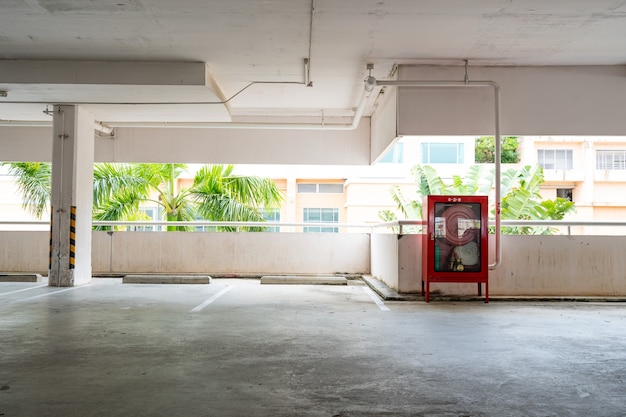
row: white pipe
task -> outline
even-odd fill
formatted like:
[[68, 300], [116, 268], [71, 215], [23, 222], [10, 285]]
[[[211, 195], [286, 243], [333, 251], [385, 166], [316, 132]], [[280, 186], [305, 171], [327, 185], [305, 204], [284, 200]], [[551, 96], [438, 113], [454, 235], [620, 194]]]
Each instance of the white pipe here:
[[[107, 122], [107, 126], [96, 123], [94, 130], [104, 133], [102, 128], [107, 128], [111, 130], [116, 128], [207, 128], [230, 129], [266, 129], [285, 130], [289, 129], [294, 130], [353, 130], [358, 126], [364, 110], [364, 106], [367, 100], [362, 97], [359, 106], [355, 110], [355, 114], [353, 120], [350, 124], [336, 124], [294, 123], [240, 123], [218, 122]], [[45, 121], [7, 121], [1, 120], [0, 126], [15, 127], [51, 127], [53, 123]]]
[[501, 223], [501, 145], [502, 147], [500, 129], [500, 88], [498, 84], [494, 82], [495, 129], [495, 184], [495, 198], [496, 202], [495, 211], [495, 242], [496, 246], [495, 259], [494, 263], [489, 264], [489, 268], [494, 270], [500, 266], [502, 260]]
[[0, 126], [15, 127], [52, 127], [52, 121], [42, 121], [20, 120], [0, 120]]
[[[208, 128], [231, 129], [259, 129], [282, 130], [333, 130], [337, 131], [348, 130], [353, 130], [358, 127], [363, 114], [372, 89], [364, 87], [354, 114], [352, 122], [348, 124], [304, 123], [248, 123], [242, 122], [238, 123], [222, 122], [119, 122], [107, 121], [105, 126], [98, 122], [95, 129], [100, 132], [107, 134], [112, 134], [112, 128]], [[15, 126], [51, 126], [50, 122], [26, 121], [22, 122], [10, 121], [0, 121], [0, 125]], [[79, 105], [82, 103], [66, 103], [69, 105]], [[170, 103], [173, 105], [178, 103]]]
[[385, 86], [426, 87], [490, 87], [494, 89], [495, 119], [495, 220], [495, 242], [496, 246], [495, 255], [495, 261], [489, 265], [489, 269], [495, 269], [500, 266], [501, 262], [502, 245], [501, 240], [501, 146], [500, 127], [500, 87], [495, 81], [422, 81], [400, 80], [391, 80], [387, 81], [383, 80], [376, 80], [376, 85]]
[[94, 130], [103, 134], [113, 136], [113, 128], [96, 121], [94, 125]]
[[[106, 125], [100, 122], [96, 122], [94, 126], [94, 130], [108, 135], [112, 134], [114, 128], [209, 128], [232, 129], [263, 129], [286, 130], [353, 130], [357, 128], [363, 115], [370, 93], [364, 90], [362, 94], [351, 123], [347, 124], [287, 123], [240, 123], [218, 122], [107, 122]], [[52, 122], [46, 121], [26, 121], [0, 120], [0, 126], [31, 127], [48, 127], [52, 126]]]
[[107, 122], [107, 125], [116, 128], [207, 128], [230, 129], [259, 129], [282, 130], [353, 130], [357, 128], [363, 115], [370, 93], [364, 89], [362, 93], [354, 115], [351, 124], [328, 124], [322, 123], [318, 124], [312, 123], [248, 123], [242, 122], [238, 123], [220, 122]]
[[207, 122], [110, 122], [108, 124], [115, 128], [188, 128], [211, 129], [249, 129], [272, 130], [353, 130], [355, 127], [355, 123], [347, 124], [317, 124], [295, 123], [249, 123]]
[[[0, 120], [0, 126], [15, 127], [52, 127], [52, 121], [38, 121], [16, 120]], [[113, 128], [96, 121], [94, 124], [94, 130], [98, 132], [102, 133], [106, 135], [113, 135]]]

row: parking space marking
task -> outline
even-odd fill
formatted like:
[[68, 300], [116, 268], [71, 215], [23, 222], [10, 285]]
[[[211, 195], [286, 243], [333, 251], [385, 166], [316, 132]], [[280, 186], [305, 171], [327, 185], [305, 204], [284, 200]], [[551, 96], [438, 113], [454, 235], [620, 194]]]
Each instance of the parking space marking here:
[[190, 310], [190, 313], [193, 313], [198, 312], [202, 310], [209, 305], [215, 301], [227, 292], [233, 288], [231, 286], [227, 286], [217, 293], [202, 303]]
[[83, 285], [66, 288], [61, 290], [46, 293], [13, 301], [7, 304], [14, 304], [22, 302], [27, 301], [38, 299], [40, 298], [58, 294], [61, 293], [74, 290], [81, 288], [89, 287], [92, 284], [87, 284]]
[[46, 284], [42, 284], [44, 285], [40, 285], [32, 287], [22, 289], [18, 290], [1, 293], [0, 292], [0, 296], [1, 296], [18, 293], [20, 292], [27, 291], [34, 289], [44, 287], [49, 285]]
[[373, 292], [369, 287], [365, 286], [364, 285], [363, 289], [382, 311], [390, 311], [390, 310], [378, 296], [378, 295]]

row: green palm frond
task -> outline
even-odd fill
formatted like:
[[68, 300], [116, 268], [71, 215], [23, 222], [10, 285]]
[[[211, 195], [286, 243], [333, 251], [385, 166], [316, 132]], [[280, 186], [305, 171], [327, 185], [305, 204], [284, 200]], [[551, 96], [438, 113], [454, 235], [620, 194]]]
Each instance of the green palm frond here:
[[[185, 189], [167, 201], [167, 209], [164, 213], [167, 221], [192, 221], [196, 219], [196, 209], [193, 201], [189, 198], [189, 194]], [[193, 226], [168, 226], [167, 231], [189, 231], [193, 230]]]
[[23, 202], [22, 207], [36, 217], [40, 219], [49, 206], [51, 197], [51, 166], [49, 163], [37, 162], [21, 162], [17, 163], [2, 163], [7, 166], [11, 175], [15, 176], [18, 187], [23, 196]]
[[412, 171], [418, 184], [420, 194], [423, 196], [430, 195], [447, 194], [446, 190], [446, 186], [442, 179], [434, 168], [428, 165], [416, 165]]
[[485, 165], [473, 165], [462, 175], [453, 175], [453, 181], [452, 186], [448, 189], [447, 193], [461, 195], [475, 195], [481, 187], [481, 181], [483, 181], [483, 174], [485, 169]]
[[479, 190], [483, 187], [486, 168], [485, 165], [472, 165], [469, 169], [465, 175], [465, 182], [468, 195], [469, 194], [479, 194]]
[[537, 164], [533, 166], [526, 166], [521, 169], [518, 174], [520, 186], [528, 190], [537, 196], [539, 196], [540, 186], [544, 181], [544, 177], [543, 168]]
[[567, 213], [575, 211], [575, 204], [571, 201], [564, 198], [558, 197], [554, 200], [545, 200], [540, 203], [545, 208], [546, 212], [548, 218], [554, 220], [562, 220]]
[[94, 165], [94, 175], [93, 198], [94, 211], [98, 211], [100, 207], [106, 204], [108, 200], [113, 199], [116, 194], [121, 193], [125, 193], [139, 197], [147, 198], [151, 189], [150, 185], [146, 178], [137, 174], [133, 167], [128, 164], [100, 163]]
[[402, 192], [398, 186], [394, 186], [390, 191], [393, 199], [399, 209], [406, 219], [421, 219], [422, 215], [422, 205], [420, 201], [416, 200], [411, 200], [406, 197]]
[[453, 175], [452, 178], [452, 184], [450, 192], [453, 194], [460, 195], [468, 194], [467, 187], [464, 183], [463, 178], [459, 175]]
[[233, 165], [208, 165], [201, 168], [197, 173], [194, 179], [194, 184], [189, 192], [197, 206], [198, 214], [205, 219], [217, 221], [264, 221], [260, 208], [267, 208], [280, 207], [283, 200], [283, 195], [271, 179], [251, 176], [243, 176], [233, 175]]
[[512, 191], [503, 198], [501, 204], [501, 211], [502, 219], [519, 219], [523, 220], [532, 219], [532, 210], [536, 203], [533, 199], [533, 194], [526, 190], [521, 188]]
[[[247, 221], [262, 222], [264, 219], [259, 210], [241, 203], [225, 195], [202, 195], [198, 194], [195, 196], [198, 203], [198, 214], [203, 218], [214, 221]], [[233, 228], [221, 227], [220, 230], [232, 231]], [[261, 228], [252, 228], [245, 229], [252, 231], [261, 230]]]
[[518, 171], [514, 169], [507, 169], [501, 173], [501, 187], [500, 185], [501, 195], [503, 196], [507, 195], [513, 188], [518, 186], [518, 182], [519, 176]]
[[230, 197], [240, 202], [249, 206], [258, 207], [274, 208], [279, 207], [283, 199], [282, 193], [278, 189], [273, 181], [269, 178], [265, 178], [250, 176], [231, 176], [225, 179], [225, 187], [228, 191]]
[[[98, 206], [94, 206], [93, 219], [99, 221], [110, 221], [131, 220], [135, 220], [139, 218], [139, 204], [143, 199], [139, 195], [132, 193], [130, 189], [124, 189], [115, 191], [111, 196]], [[97, 230], [106, 230], [110, 227], [96, 227]]]

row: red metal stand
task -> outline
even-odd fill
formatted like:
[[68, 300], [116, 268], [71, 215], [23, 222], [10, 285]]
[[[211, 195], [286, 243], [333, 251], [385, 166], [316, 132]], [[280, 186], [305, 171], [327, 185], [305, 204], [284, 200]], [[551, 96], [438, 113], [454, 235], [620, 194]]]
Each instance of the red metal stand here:
[[489, 302], [488, 269], [488, 196], [450, 196], [446, 195], [436, 196], [432, 195], [424, 197], [423, 210], [423, 217], [426, 221], [426, 226], [423, 232], [422, 259], [422, 293], [425, 297], [426, 303], [430, 301], [430, 282], [457, 283], [469, 283], [476, 282], [478, 286], [478, 295], [481, 295], [482, 282], [485, 284], [485, 302]]

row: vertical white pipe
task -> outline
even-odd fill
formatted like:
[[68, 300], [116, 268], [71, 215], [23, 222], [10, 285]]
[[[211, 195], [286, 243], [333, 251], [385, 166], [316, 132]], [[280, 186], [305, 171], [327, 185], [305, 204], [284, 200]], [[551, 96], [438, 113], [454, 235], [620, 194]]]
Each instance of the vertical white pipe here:
[[495, 131], [495, 228], [495, 242], [496, 246], [495, 253], [495, 261], [489, 265], [489, 269], [496, 269], [501, 263], [501, 255], [502, 251], [501, 238], [501, 214], [500, 210], [501, 204], [501, 148], [500, 125], [500, 87], [495, 81], [424, 81], [402, 80], [392, 80], [388, 81], [384, 80], [376, 80], [376, 85], [383, 86], [399, 86], [428, 88], [437, 87], [490, 87], [494, 89]]
[[501, 237], [501, 146], [502, 146], [500, 134], [500, 89], [498, 84], [493, 82], [494, 92], [495, 116], [495, 203], [495, 242], [496, 246], [495, 251], [495, 262], [489, 265], [489, 269], [494, 270], [501, 264], [501, 254], [502, 250]]

